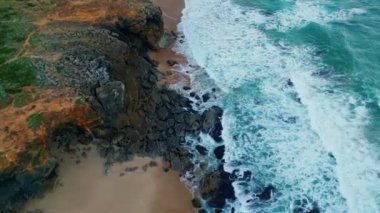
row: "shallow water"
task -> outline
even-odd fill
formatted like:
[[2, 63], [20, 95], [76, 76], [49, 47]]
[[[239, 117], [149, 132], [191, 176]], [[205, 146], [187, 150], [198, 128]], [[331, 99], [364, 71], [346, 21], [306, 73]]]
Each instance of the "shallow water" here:
[[[380, 212], [380, 51], [380, 3], [376, 1], [333, 1], [323, 0], [313, 1], [279, 0], [273, 1], [255, 0], [187, 0], [180, 28], [188, 40], [177, 49], [203, 68], [200, 73], [207, 74], [209, 80], [199, 79], [198, 88], [204, 90], [210, 88], [210, 82], [214, 83], [223, 91], [217, 102], [226, 110], [223, 120], [224, 128], [223, 135], [226, 147], [225, 161], [227, 170], [232, 171], [236, 169], [253, 171], [253, 178], [249, 182], [234, 182], [238, 199], [231, 204], [239, 212], [306, 212], [318, 207], [322, 212]], [[271, 200], [264, 202], [258, 200], [257, 196], [269, 183], [276, 188]], [[205, 146], [212, 146], [210, 140], [202, 140]], [[197, 82], [197, 76], [205, 76], [199, 73], [193, 77]]]

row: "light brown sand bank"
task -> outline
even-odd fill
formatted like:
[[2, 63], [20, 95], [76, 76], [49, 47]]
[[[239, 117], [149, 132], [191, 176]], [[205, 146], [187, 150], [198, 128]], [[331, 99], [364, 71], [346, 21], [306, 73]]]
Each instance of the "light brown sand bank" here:
[[[153, 160], [152, 159], [135, 157], [132, 162], [117, 164], [112, 167], [107, 175], [104, 174], [104, 160], [100, 158], [95, 151], [88, 152], [88, 157], [78, 164], [66, 155], [58, 170], [59, 176], [55, 189], [51, 192], [46, 192], [44, 198], [31, 200], [25, 207], [24, 212], [28, 210], [40, 209], [47, 213], [72, 213], [76, 212], [85, 213], [103, 213], [107, 212], [118, 213], [191, 213], [195, 212], [191, 203], [192, 196], [186, 188], [180, 181], [178, 173], [173, 171], [164, 172], [160, 160], [155, 160], [159, 166], [146, 166], [146, 171], [142, 168]], [[132, 172], [127, 170], [135, 167], [139, 168]]]

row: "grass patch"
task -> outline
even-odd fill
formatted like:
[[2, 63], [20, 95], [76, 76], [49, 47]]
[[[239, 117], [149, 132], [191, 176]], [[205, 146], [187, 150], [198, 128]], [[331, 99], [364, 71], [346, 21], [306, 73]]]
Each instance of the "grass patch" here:
[[33, 97], [31, 92], [26, 91], [22, 91], [18, 93], [14, 96], [13, 105], [17, 107], [21, 107], [24, 106], [32, 101], [33, 101]]
[[16, 55], [17, 51], [17, 48], [7, 47], [0, 47], [0, 64], [2, 64], [13, 56]]
[[14, 93], [18, 92], [20, 87], [34, 85], [38, 85], [37, 70], [33, 65], [31, 60], [27, 58], [20, 58], [8, 64], [3, 65], [0, 69], [0, 84], [3, 88], [5, 92], [10, 93]]
[[0, 109], [7, 107], [11, 102], [12, 104], [12, 99], [10, 95], [7, 93], [6, 92], [2, 86], [1, 85], [0, 83]]
[[66, 73], [66, 71], [64, 67], [60, 65], [56, 64], [58, 65], [55, 65], [56, 70], [58, 73], [62, 75]]
[[0, 109], [2, 109], [8, 106], [12, 103], [13, 99], [9, 96], [8, 97], [4, 99], [0, 99]]
[[76, 106], [80, 106], [86, 103], [80, 99], [75, 99], [74, 103], [75, 103]]
[[28, 127], [34, 130], [37, 130], [42, 124], [47, 122], [47, 119], [41, 114], [43, 113], [37, 113], [30, 115], [27, 119]]
[[29, 33], [33, 31], [36, 27], [32, 24], [28, 23], [13, 23], [1, 22], [1, 18], [0, 20], [0, 64], [4, 63], [7, 60], [15, 56], [17, 52], [21, 49], [23, 44]]

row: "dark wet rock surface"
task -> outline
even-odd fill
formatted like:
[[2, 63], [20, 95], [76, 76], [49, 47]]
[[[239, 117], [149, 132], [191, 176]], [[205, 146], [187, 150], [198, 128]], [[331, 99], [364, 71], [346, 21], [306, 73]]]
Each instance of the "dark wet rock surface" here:
[[273, 185], [269, 184], [268, 186], [264, 187], [263, 191], [259, 194], [258, 193], [258, 198], [262, 201], [266, 201], [272, 198], [273, 194], [275, 190], [275, 187]]
[[201, 208], [202, 206], [201, 200], [199, 198], [195, 198], [191, 201], [194, 208]]
[[204, 147], [200, 145], [196, 145], [195, 148], [198, 152], [200, 155], [207, 155], [208, 153], [208, 152], [207, 148]]
[[178, 64], [178, 62], [174, 60], [167, 60], [167, 64], [170, 66], [174, 66], [174, 65]]
[[207, 173], [202, 179], [200, 187], [200, 193], [203, 199], [207, 202], [208, 206], [215, 208], [223, 208], [226, 204], [226, 199], [232, 200], [236, 199], [234, 192], [234, 189], [232, 185], [233, 180], [231, 174], [224, 171], [222, 167], [219, 170]]
[[125, 86], [122, 82], [118, 81], [112, 81], [114, 82], [109, 82], [101, 86], [96, 89], [96, 96], [98, 100], [103, 107], [104, 110], [109, 116], [114, 117], [118, 116], [122, 111], [123, 111], [125, 102], [124, 99], [125, 90]]
[[223, 113], [223, 109], [217, 106], [214, 106], [204, 112], [202, 116], [202, 132], [207, 133], [217, 142], [222, 142], [222, 140], [223, 140], [221, 136], [223, 128], [222, 125], [221, 120]]
[[224, 156], [225, 150], [225, 146], [223, 145], [221, 146], [219, 146], [214, 149], [214, 154], [217, 159], [221, 160]]

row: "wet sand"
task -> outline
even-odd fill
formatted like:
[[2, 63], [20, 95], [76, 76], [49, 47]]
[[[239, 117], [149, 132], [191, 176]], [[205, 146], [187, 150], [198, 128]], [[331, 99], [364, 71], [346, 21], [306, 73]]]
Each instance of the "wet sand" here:
[[[119, 213], [192, 213], [194, 212], [191, 202], [192, 196], [180, 180], [178, 173], [173, 171], [164, 172], [161, 161], [153, 160], [159, 164], [156, 166], [145, 166], [154, 159], [136, 157], [130, 162], [115, 164], [110, 170], [106, 176], [104, 172], [104, 159], [101, 159], [95, 151], [90, 151], [86, 159], [82, 159], [79, 165], [75, 163], [76, 159], [72, 159], [66, 154], [62, 156], [64, 160], [60, 165], [58, 172], [58, 178], [53, 190], [45, 193], [43, 198], [37, 198], [30, 201], [26, 204], [23, 212], [30, 210], [40, 209], [47, 213], [69, 213], [73, 212], [88, 213], [102, 213], [106, 212]], [[132, 168], [138, 169], [135, 171], [125, 171]]]
[[[158, 70], [165, 75], [165, 78], [158, 83], [164, 85], [173, 85], [178, 83], [183, 86], [190, 86], [190, 80], [188, 76], [179, 71], [179, 65], [184, 65], [187, 64], [186, 57], [173, 51], [174, 43], [165, 48], [155, 52], [150, 52], [150, 57], [159, 62]], [[156, 5], [160, 6], [163, 12], [163, 16], [165, 25], [165, 31], [172, 31], [178, 34], [177, 27], [181, 20], [182, 15], [182, 11], [185, 5], [184, 0], [152, 0]], [[172, 60], [176, 61], [180, 64], [172, 67], [167, 64], [167, 60]]]

